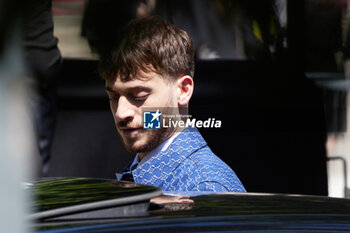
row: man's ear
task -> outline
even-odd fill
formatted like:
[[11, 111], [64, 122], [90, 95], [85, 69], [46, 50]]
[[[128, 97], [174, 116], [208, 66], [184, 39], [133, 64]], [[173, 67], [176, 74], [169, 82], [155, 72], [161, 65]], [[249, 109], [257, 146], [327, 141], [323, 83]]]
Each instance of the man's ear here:
[[184, 106], [188, 104], [192, 96], [194, 88], [194, 84], [193, 79], [188, 75], [184, 75], [186, 76], [182, 76], [179, 78], [177, 80], [178, 98], [177, 97], [178, 105], [180, 106]]

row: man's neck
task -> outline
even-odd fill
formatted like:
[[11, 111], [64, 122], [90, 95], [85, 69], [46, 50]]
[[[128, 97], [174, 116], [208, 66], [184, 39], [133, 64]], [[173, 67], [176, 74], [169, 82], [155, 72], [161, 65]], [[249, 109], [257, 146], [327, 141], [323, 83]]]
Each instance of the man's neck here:
[[151, 152], [141, 152], [143, 153], [138, 153], [138, 162], [139, 162]]
[[161, 142], [156, 148], [151, 151], [146, 152], [142, 152], [138, 153], [138, 162], [139, 162], [148, 155], [154, 151], [160, 146], [170, 139], [174, 136], [175, 138], [178, 134], [176, 130], [172, 132], [170, 133], [172, 134], [170, 134], [166, 137]]

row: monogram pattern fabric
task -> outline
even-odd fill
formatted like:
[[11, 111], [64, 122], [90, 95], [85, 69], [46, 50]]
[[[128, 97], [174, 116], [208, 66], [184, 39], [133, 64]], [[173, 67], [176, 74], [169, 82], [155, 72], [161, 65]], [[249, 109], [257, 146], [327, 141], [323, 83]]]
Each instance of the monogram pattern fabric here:
[[131, 171], [135, 182], [159, 187], [165, 191], [177, 191], [181, 192], [198, 191], [227, 192], [245, 192], [245, 188], [230, 167], [226, 164], [212, 152], [199, 132], [196, 128], [186, 128], [178, 135], [167, 149], [155, 155], [136, 169]]

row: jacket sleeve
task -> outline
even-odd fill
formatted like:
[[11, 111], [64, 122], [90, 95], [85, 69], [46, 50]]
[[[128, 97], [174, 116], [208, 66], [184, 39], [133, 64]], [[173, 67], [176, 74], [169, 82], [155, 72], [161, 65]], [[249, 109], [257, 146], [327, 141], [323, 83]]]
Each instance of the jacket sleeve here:
[[221, 184], [217, 182], [209, 181], [204, 181], [197, 184], [197, 185], [193, 187], [190, 191], [204, 191], [221, 192], [227, 192], [229, 191], [226, 187]]

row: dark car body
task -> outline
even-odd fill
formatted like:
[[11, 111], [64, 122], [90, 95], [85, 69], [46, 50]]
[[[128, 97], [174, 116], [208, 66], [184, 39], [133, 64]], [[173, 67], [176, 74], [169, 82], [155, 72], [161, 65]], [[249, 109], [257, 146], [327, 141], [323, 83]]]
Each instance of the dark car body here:
[[154, 187], [125, 182], [120, 182], [109, 180], [98, 180], [78, 178], [61, 178], [37, 182], [32, 187], [36, 200], [33, 205], [34, 213], [30, 216], [33, 221], [33, 232], [58, 233], [64, 233], [77, 232], [81, 233], [106, 232], [201, 232], [350, 232], [350, 200], [339, 198], [333, 198], [317, 196], [240, 193], [227, 193], [196, 195], [191, 198], [195, 203], [187, 203], [171, 202], [160, 204], [150, 203], [150, 199], [161, 195], [162, 191]]

